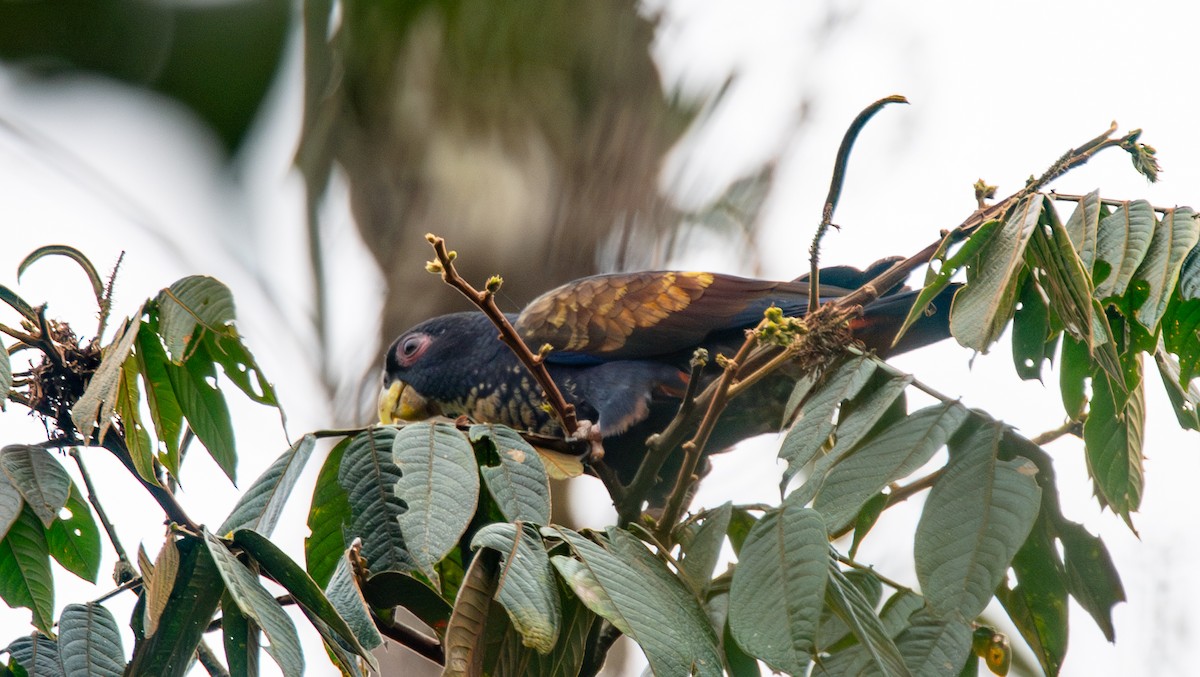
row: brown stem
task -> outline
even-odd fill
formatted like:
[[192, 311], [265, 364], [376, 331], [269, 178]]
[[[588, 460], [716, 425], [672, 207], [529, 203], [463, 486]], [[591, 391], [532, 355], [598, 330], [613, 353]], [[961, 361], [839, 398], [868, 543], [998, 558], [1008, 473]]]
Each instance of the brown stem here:
[[881, 582], [898, 591], [903, 591], [912, 592], [911, 588], [881, 574], [871, 566], [859, 563], [851, 558], [834, 551], [835, 558], [840, 562], [852, 568], [867, 572], [869, 573]]
[[196, 648], [196, 656], [199, 663], [201, 664], [211, 677], [230, 677], [230, 673], [225, 668], [217, 657], [214, 651], [208, 645], [202, 637]]
[[87, 500], [94, 508], [121, 564], [132, 572], [132, 565], [116, 533], [114, 528], [98, 498], [89, 473], [80, 454], [78, 447], [72, 447], [69, 453], [76, 463], [80, 471], [87, 494]]
[[440, 273], [445, 282], [459, 291], [488, 316], [500, 332], [500, 338], [514, 353], [520, 361], [530, 372], [546, 394], [548, 403], [568, 436], [575, 435], [579, 427], [574, 406], [566, 401], [551, 377], [540, 356], [534, 354], [520, 337], [505, 315], [495, 303], [494, 294], [499, 285], [482, 291], [476, 290], [459, 275], [452, 264], [456, 254], [447, 250], [444, 239], [432, 234], [427, 234], [426, 238], [434, 249], [438, 264], [430, 266], [431, 271]]

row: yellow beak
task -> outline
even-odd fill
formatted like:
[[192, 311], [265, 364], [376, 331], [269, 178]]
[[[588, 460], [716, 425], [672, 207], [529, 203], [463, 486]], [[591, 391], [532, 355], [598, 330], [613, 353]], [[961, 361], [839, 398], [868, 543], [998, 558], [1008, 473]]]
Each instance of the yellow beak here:
[[378, 401], [378, 411], [380, 423], [387, 425], [405, 421], [416, 421], [426, 419], [437, 413], [430, 409], [430, 403], [414, 389], [401, 381], [395, 381], [388, 387], [381, 390]]

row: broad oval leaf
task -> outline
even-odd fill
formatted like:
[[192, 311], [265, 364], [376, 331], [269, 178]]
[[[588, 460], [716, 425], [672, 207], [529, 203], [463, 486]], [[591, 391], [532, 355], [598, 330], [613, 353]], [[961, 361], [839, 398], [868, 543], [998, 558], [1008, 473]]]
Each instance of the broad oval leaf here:
[[787, 462], [788, 466], [783, 475], [780, 486], [782, 491], [801, 468], [811, 461], [827, 442], [835, 427], [832, 416], [840, 403], [857, 395], [868, 382], [877, 369], [873, 360], [866, 356], [859, 356], [846, 361], [829, 373], [812, 391], [796, 412], [792, 426], [781, 444], [779, 457]]
[[98, 574], [101, 557], [101, 536], [88, 505], [84, 500], [78, 487], [72, 482], [65, 509], [68, 515], [64, 517], [60, 515], [45, 533], [49, 552], [64, 568], [85, 580], [95, 583]]
[[725, 540], [733, 512], [732, 502], [727, 502], [716, 508], [702, 513], [698, 525], [695, 519], [678, 527], [676, 538], [681, 547], [681, 558], [679, 562], [680, 577], [698, 594], [706, 593]]
[[1035, 479], [1036, 467], [1026, 459], [1001, 460], [1000, 456], [1006, 433], [1004, 426], [996, 421], [981, 424], [961, 442], [952, 441], [950, 462], [930, 492], [915, 534], [915, 559], [917, 576], [930, 608], [940, 616], [957, 613], [966, 618], [975, 618], [986, 607], [1014, 556], [1029, 534], [1039, 510], [1040, 488]]
[[485, 438], [493, 444], [500, 462], [499, 466], [489, 466], [479, 467], [482, 477], [501, 512], [509, 522], [521, 521], [541, 525], [550, 523], [551, 503], [549, 482], [541, 456], [516, 432], [504, 426], [488, 424], [472, 425], [467, 435], [474, 444]]
[[224, 284], [213, 278], [205, 276], [189, 276], [179, 280], [160, 292], [156, 300], [159, 312], [159, 333], [173, 362], [177, 365], [183, 364], [187, 355], [187, 351], [198, 328], [204, 328], [219, 333], [226, 332], [225, 326], [235, 320], [235, 309], [232, 293]]
[[1098, 189], [1089, 193], [1080, 200], [1065, 225], [1066, 232], [1086, 271], [1091, 271], [1096, 257], [1098, 230], [1102, 204]]
[[1047, 519], [1039, 519], [1033, 531], [1013, 560], [1012, 569], [1015, 575], [1015, 584], [1011, 578], [996, 589], [996, 596], [1037, 658], [1045, 675], [1058, 675], [1066, 651], [1068, 636], [1068, 595], [1064, 579], [1062, 563], [1049, 531], [1052, 527]]
[[215, 386], [216, 372], [213, 359], [204, 344], [197, 345], [183, 366], [167, 363], [167, 373], [179, 405], [192, 430], [213, 459], [235, 485], [237, 460], [234, 434], [227, 404], [223, 393]]
[[474, 515], [478, 499], [479, 476], [472, 446], [454, 426], [443, 423], [418, 423], [404, 428], [397, 433], [392, 447], [394, 461], [402, 474], [395, 484], [395, 495], [407, 504], [407, 510], [399, 515], [399, 522], [406, 546], [415, 561], [431, 580], [438, 580], [434, 565], [454, 547]]
[[51, 633], [53, 623], [54, 591], [47, 546], [42, 527], [31, 510], [25, 509], [11, 526], [7, 535], [0, 543], [0, 597], [11, 607], [27, 607], [33, 612], [33, 625], [44, 633]]
[[829, 556], [826, 525], [817, 512], [804, 507], [790, 495], [779, 508], [768, 512], [754, 525], [741, 549], [740, 560], [733, 577], [730, 602], [729, 625], [738, 644], [749, 654], [765, 662], [775, 670], [791, 674], [803, 674], [809, 664], [825, 595], [829, 566]]
[[70, 492], [71, 482], [70, 477], [55, 457], [46, 449], [29, 445], [9, 445], [0, 450], [0, 467], [9, 480], [23, 496], [26, 504], [38, 518], [44, 527], [49, 527], [58, 516], [58, 512], [64, 507]]
[[566, 541], [578, 559], [559, 555], [552, 558], [553, 564], [580, 600], [593, 612], [607, 619], [641, 647], [655, 675], [720, 675], [723, 669], [715, 634], [697, 601], [677, 577], [637, 539], [625, 532], [613, 529], [608, 530], [606, 548], [568, 529], [556, 527], [545, 531]]
[[[392, 450], [397, 430], [387, 427], [372, 427], [354, 437], [344, 451], [336, 482], [344, 489], [352, 516], [346, 536], [362, 538], [362, 555], [373, 571], [395, 570], [409, 571], [415, 566], [398, 519], [405, 509], [402, 499], [395, 493], [401, 470], [393, 463]], [[338, 528], [338, 534], [328, 533], [327, 538], [339, 535], [342, 529]]]
[[959, 674], [968, 657], [971, 647], [972, 627], [962, 616], [954, 613], [944, 619], [924, 610], [916, 613], [911, 617], [911, 625], [897, 636], [895, 642], [912, 674], [921, 677], [940, 677]]
[[251, 529], [265, 536], [270, 536], [281, 512], [315, 445], [316, 437], [306, 434], [301, 440], [284, 452], [262, 473], [242, 496], [218, 531], [222, 534], [228, 534], [240, 529]]
[[59, 645], [62, 665], [67, 675], [86, 675], [90, 677], [120, 677], [124, 674], [125, 658], [119, 629], [111, 613], [100, 604], [70, 604], [63, 609], [59, 624]]
[[950, 318], [951, 332], [961, 345], [984, 353], [1001, 333], [1013, 314], [1017, 296], [1016, 288], [1025, 259], [1025, 250], [1041, 216], [1045, 196], [1036, 194], [1023, 199], [1015, 206], [1003, 225], [988, 241], [979, 253], [979, 257], [966, 286], [957, 293], [951, 307]]
[[226, 587], [227, 592], [243, 613], [254, 621], [267, 637], [269, 642], [265, 649], [274, 659], [286, 677], [302, 677], [304, 670], [304, 661], [295, 627], [281, 606], [261, 584], [256, 576], [231, 553], [226, 546], [205, 530], [204, 537], [208, 551]]
[[892, 425], [852, 454], [842, 459], [827, 473], [813, 502], [813, 507], [824, 516], [832, 532], [853, 521], [865, 503], [890, 483], [909, 475], [928, 462], [971, 415], [960, 403], [942, 403], [921, 410]]
[[1156, 223], [1153, 207], [1143, 199], [1125, 203], [1110, 215], [1100, 221], [1098, 228], [1096, 256], [1097, 273], [1102, 272], [1099, 266], [1102, 262], [1109, 272], [1095, 287], [1095, 297], [1099, 300], [1123, 295], [1150, 246]]
[[322, 586], [326, 585], [346, 547], [343, 531], [352, 519], [347, 493], [337, 481], [345, 451], [349, 446], [352, 438], [343, 439], [331, 449], [319, 472], [312, 495], [307, 523], [311, 534], [304, 539], [306, 567], [315, 582]]
[[149, 322], [144, 322], [138, 334], [135, 351], [138, 371], [145, 389], [145, 394], [155, 434], [161, 446], [165, 447], [165, 453], [159, 455], [159, 459], [173, 476], [179, 476], [181, 462], [179, 445], [183, 427], [183, 413], [173, 390], [167, 368], [169, 361], [156, 330], [157, 318], [153, 314]]
[[1095, 483], [1098, 499], [1129, 522], [1131, 512], [1136, 511], [1140, 504], [1143, 482], [1142, 451], [1145, 415], [1144, 380], [1130, 391], [1125, 406], [1118, 411], [1117, 396], [1113, 391], [1110, 380], [1101, 374], [1092, 379], [1093, 395], [1089, 414], [1084, 424], [1083, 433], [1089, 472]]
[[488, 547], [500, 553], [501, 561], [497, 584], [496, 599], [504, 606], [514, 627], [521, 635], [523, 644], [547, 655], [554, 647], [558, 637], [561, 621], [561, 611], [557, 586], [551, 568], [549, 558], [536, 531], [522, 524], [494, 523], [483, 527], [472, 540], [472, 548]]
[[24, 502], [21, 494], [4, 473], [0, 471], [0, 541], [4, 538], [11, 526], [21, 513]]
[[1162, 318], [1177, 282], [1184, 259], [1196, 244], [1200, 233], [1200, 226], [1197, 222], [1195, 212], [1188, 207], [1167, 210], [1155, 231], [1146, 255], [1134, 275], [1134, 279], [1145, 281], [1149, 287], [1149, 296], [1134, 313], [1134, 317], [1151, 332], [1156, 331], [1158, 323]]
[[60, 652], [58, 643], [41, 633], [36, 633], [32, 636], [24, 636], [13, 641], [4, 651], [25, 670], [26, 674], [32, 677], [66, 677], [60, 659]]

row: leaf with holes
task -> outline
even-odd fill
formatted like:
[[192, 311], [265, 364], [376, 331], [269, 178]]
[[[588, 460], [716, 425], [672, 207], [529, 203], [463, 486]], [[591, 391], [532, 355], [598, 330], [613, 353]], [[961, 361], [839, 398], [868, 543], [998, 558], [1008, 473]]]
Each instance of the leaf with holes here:
[[177, 365], [184, 364], [197, 329], [203, 329], [222, 334], [231, 331], [227, 326], [235, 320], [235, 308], [232, 294], [224, 284], [213, 278], [205, 276], [190, 276], [179, 280], [159, 293], [155, 300], [160, 318], [159, 331], [172, 361]]
[[92, 516], [90, 509], [77, 486], [72, 481], [65, 509], [69, 513], [66, 517], [60, 516], [45, 532], [49, 552], [64, 568], [85, 580], [96, 583], [102, 553], [100, 532]]
[[1014, 208], [1003, 225], [979, 252], [978, 259], [968, 278], [968, 284], [955, 295], [950, 314], [951, 332], [961, 345], [984, 353], [1000, 334], [1012, 316], [1017, 298], [1016, 288], [1025, 259], [1025, 250], [1041, 216], [1045, 196], [1036, 193], [1020, 201]]

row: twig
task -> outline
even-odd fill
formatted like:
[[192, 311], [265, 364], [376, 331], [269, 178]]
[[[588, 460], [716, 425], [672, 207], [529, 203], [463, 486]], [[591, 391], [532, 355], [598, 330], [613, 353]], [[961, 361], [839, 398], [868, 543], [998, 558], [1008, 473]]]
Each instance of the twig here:
[[169, 520], [183, 527], [192, 533], [198, 534], [203, 530], [191, 519], [173, 494], [159, 484], [152, 482], [141, 476], [134, 465], [123, 438], [117, 434], [108, 434], [101, 445], [115, 455], [133, 476], [151, 495], [160, 506]]
[[72, 447], [69, 453], [76, 463], [80, 471], [87, 494], [87, 500], [93, 506], [118, 557], [119, 563], [128, 570], [132, 572], [132, 565], [118, 537], [112, 524], [98, 498], [92, 480], [79, 451], [78, 447]]
[[852, 568], [867, 572], [876, 578], [881, 582], [898, 591], [903, 591], [912, 592], [911, 588], [881, 574], [871, 566], [861, 564], [851, 558], [841, 554], [834, 550], [833, 552], [836, 560]]
[[142, 577], [138, 576], [122, 583], [112, 590], [108, 591], [92, 601], [93, 604], [100, 604], [117, 595], [123, 592], [140, 587], [143, 583]]
[[372, 618], [380, 633], [397, 642], [416, 653], [439, 665], [445, 665], [445, 657], [444, 648], [438, 640], [396, 621], [385, 621], [372, 612]]
[[211, 677], [230, 677], [229, 673], [222, 664], [206, 641], [202, 638], [199, 642], [196, 648], [196, 655], [199, 663], [201, 664]]
[[117, 260], [114, 265], [104, 289], [102, 296], [99, 300], [99, 319], [95, 338], [96, 342], [101, 340], [108, 320], [110, 316], [112, 297], [114, 291], [116, 278], [126, 252], [122, 250], [119, 255]]
[[1079, 436], [1082, 432], [1082, 422], [1073, 420], [1069, 420], [1060, 426], [1054, 429], [1046, 431], [1028, 439], [1038, 446], [1042, 446], [1067, 435], [1072, 435]]
[[587, 639], [584, 659], [579, 672], [579, 677], [592, 677], [597, 674], [603, 666], [609, 650], [622, 633], [612, 624], [603, 618], [597, 617]]
[[29, 334], [0, 323], [0, 332], [4, 333], [24, 344], [33, 348], [38, 342], [38, 338]]
[[819, 256], [820, 242], [832, 224], [833, 215], [839, 201], [851, 150], [859, 134], [867, 122], [885, 106], [892, 103], [909, 103], [905, 97], [898, 95], [893, 95], [875, 102], [859, 113], [845, 132], [836, 156], [830, 186], [823, 209], [821, 221], [813, 239], [810, 249], [809, 302], [808, 312], [814, 312], [820, 304], [819, 289]]
[[444, 239], [432, 234], [427, 234], [426, 238], [433, 247], [437, 261], [430, 262], [429, 269], [440, 274], [445, 282], [459, 291], [491, 319], [500, 332], [500, 338], [514, 353], [522, 364], [527, 368], [546, 394], [548, 403], [568, 436], [575, 436], [579, 428], [574, 406], [567, 402], [550, 376], [542, 358], [531, 351], [496, 304], [494, 296], [500, 285], [500, 278], [492, 277], [484, 291], [476, 290], [457, 273], [452, 262], [457, 254], [447, 250]]

